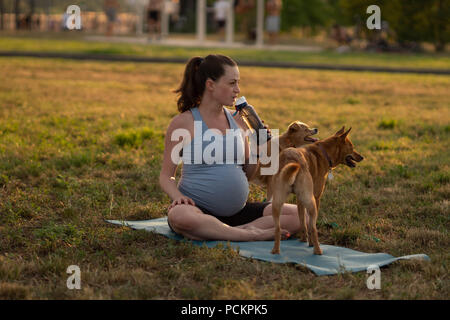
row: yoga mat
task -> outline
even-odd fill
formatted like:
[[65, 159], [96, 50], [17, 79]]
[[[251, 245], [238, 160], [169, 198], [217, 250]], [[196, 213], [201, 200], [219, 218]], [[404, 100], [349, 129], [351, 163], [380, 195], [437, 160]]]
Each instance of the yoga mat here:
[[[271, 254], [274, 241], [231, 242], [233, 241], [191, 241], [195, 245], [201, 246], [205, 245], [210, 248], [216, 247], [219, 244], [230, 247], [238, 251], [240, 255], [249, 258], [278, 263], [291, 263], [303, 265], [311, 270], [317, 275], [333, 275], [345, 272], [353, 272], [366, 271], [369, 266], [375, 265], [379, 267], [387, 265], [395, 261], [403, 259], [412, 259], [431, 260], [426, 254], [417, 254], [397, 257], [384, 253], [365, 253], [342, 247], [322, 244], [320, 246], [323, 251], [323, 255], [313, 255], [313, 248], [309, 247], [307, 243], [301, 242], [297, 239], [281, 240], [281, 254]], [[154, 232], [176, 240], [190, 241], [175, 233], [170, 229], [167, 223], [167, 217], [149, 220], [135, 221], [105, 220], [113, 224], [127, 226], [133, 229], [143, 229], [150, 232]]]

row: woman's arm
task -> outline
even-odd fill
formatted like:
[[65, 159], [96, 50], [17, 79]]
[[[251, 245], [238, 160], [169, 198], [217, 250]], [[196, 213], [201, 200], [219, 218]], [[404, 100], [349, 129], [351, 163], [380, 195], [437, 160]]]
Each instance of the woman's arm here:
[[[189, 204], [195, 205], [194, 201], [181, 193], [178, 188], [176, 183], [175, 174], [178, 163], [180, 158], [174, 155], [172, 160], [172, 152], [175, 146], [181, 143], [183, 137], [180, 137], [178, 141], [172, 141], [171, 137], [173, 132], [177, 129], [181, 129], [185, 128], [185, 117], [178, 115], [171, 122], [168, 127], [165, 137], [165, 144], [162, 167], [159, 178], [159, 183], [163, 191], [168, 194], [171, 199], [178, 204], [184, 203]], [[172, 202], [171, 208], [174, 204]]]
[[[245, 173], [248, 180], [252, 178], [256, 171], [258, 167], [257, 163], [253, 164], [249, 163], [250, 155], [251, 154], [255, 155], [258, 151], [256, 147], [256, 151], [251, 149], [248, 137], [244, 136], [245, 159], [245, 163], [243, 166], [243, 170]], [[239, 127], [244, 131], [249, 130], [247, 126], [243, 120], [242, 119], [239, 113], [234, 117], [234, 118]]]

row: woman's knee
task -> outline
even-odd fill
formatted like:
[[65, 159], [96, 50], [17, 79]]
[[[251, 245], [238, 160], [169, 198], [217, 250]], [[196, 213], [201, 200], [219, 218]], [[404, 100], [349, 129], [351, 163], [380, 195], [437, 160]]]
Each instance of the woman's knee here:
[[[283, 204], [281, 211], [281, 215], [290, 215], [297, 216], [298, 214], [298, 212], [297, 205], [285, 203], [286, 204]], [[271, 203], [264, 209], [263, 214], [264, 216], [268, 215], [272, 215], [272, 203]]]
[[297, 205], [285, 203], [282, 208], [282, 210], [281, 215], [285, 217], [286, 228], [293, 234], [297, 233], [300, 229], [300, 224], [298, 214], [298, 209]]
[[282, 212], [282, 214], [290, 215], [294, 216], [298, 216], [298, 209], [297, 205], [293, 204], [284, 204]]
[[177, 205], [171, 209], [168, 213], [168, 220], [171, 226], [177, 231], [187, 231], [195, 228], [195, 220], [193, 214], [198, 214], [197, 210], [200, 211], [197, 207], [190, 205]]

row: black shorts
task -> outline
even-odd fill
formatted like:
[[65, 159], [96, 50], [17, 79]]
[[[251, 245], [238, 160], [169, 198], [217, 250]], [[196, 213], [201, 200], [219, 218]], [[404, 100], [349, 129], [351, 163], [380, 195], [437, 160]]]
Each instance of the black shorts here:
[[[220, 216], [216, 216], [205, 209], [197, 206], [204, 214], [208, 214], [213, 216], [222, 222], [232, 227], [246, 224], [255, 220], [263, 216], [263, 212], [266, 206], [272, 203], [267, 201], [265, 202], [247, 202], [243, 209], [231, 216], [224, 217]], [[175, 232], [173, 229], [168, 222], [170, 229]]]
[[157, 10], [150, 10], [147, 12], [147, 16], [149, 20], [158, 21], [159, 21], [160, 12]]
[[225, 27], [226, 23], [226, 20], [217, 20], [216, 23], [217, 23], [217, 27], [220, 29], [224, 27]]
[[115, 8], [107, 8], [105, 12], [105, 13], [107, 17], [108, 22], [115, 22], [117, 18], [117, 13]]

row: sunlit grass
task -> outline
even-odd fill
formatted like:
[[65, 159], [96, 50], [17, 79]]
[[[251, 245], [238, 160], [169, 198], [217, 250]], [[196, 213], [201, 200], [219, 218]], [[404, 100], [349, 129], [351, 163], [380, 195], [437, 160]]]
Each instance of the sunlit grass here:
[[[449, 93], [450, 77], [438, 76], [288, 70], [241, 67], [241, 91], [269, 126], [283, 132], [291, 121], [300, 120], [318, 128], [322, 139], [344, 126], [353, 128], [350, 136], [357, 149], [366, 158], [354, 170], [341, 166], [334, 171], [335, 179], [327, 185], [322, 201], [318, 224], [321, 242], [368, 252], [386, 252], [396, 256], [426, 252], [431, 258], [431, 262], [398, 262], [382, 270], [382, 291], [371, 291], [366, 288], [366, 273], [361, 273], [319, 278], [300, 266], [277, 265], [244, 259], [229, 249], [207, 249], [173, 241], [154, 234], [106, 224], [103, 219], [141, 220], [164, 216], [170, 200], [159, 187], [158, 179], [162, 158], [164, 133], [171, 118], [177, 114], [175, 95], [171, 92], [179, 83], [183, 70], [182, 65], [83, 62], [62, 60], [14, 59], [1, 58], [0, 63], [0, 227], [0, 298], [107, 299], [163, 298], [168, 299], [298, 299], [311, 298], [416, 299], [447, 298], [449, 227], [450, 160]], [[78, 263], [83, 275], [82, 291], [74, 292], [66, 288], [66, 267]], [[263, 200], [261, 189], [251, 186], [251, 200]]]
[[231, 56], [238, 61], [267, 61], [309, 63], [336, 65], [418, 68], [450, 69], [450, 58], [449, 54], [415, 53], [371, 53], [365, 52], [339, 53], [327, 50], [322, 52], [297, 52], [277, 50], [269, 50], [248, 48], [244, 49], [221, 49], [189, 47], [176, 47], [164, 45], [121, 43], [113, 43], [94, 41], [85, 41], [82, 34], [66, 33], [62, 36], [40, 36], [35, 38], [28, 36], [15, 37], [11, 36], [0, 37], [0, 50], [11, 51], [46, 52], [81, 53], [99, 55], [129, 55], [150, 57], [187, 59], [195, 55], [204, 56], [214, 51]]

